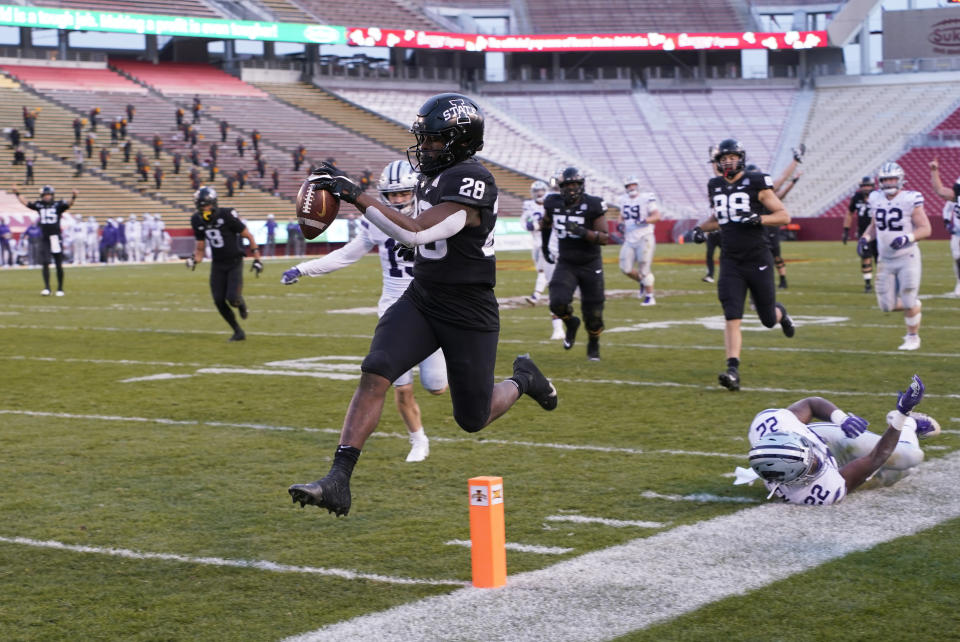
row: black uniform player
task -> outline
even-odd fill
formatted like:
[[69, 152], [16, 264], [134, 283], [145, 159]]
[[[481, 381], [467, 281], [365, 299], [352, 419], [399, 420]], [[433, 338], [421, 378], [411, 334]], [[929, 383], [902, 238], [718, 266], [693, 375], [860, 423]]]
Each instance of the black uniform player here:
[[254, 256], [252, 267], [258, 277], [263, 269], [259, 250], [253, 236], [240, 219], [235, 209], [217, 207], [217, 192], [211, 187], [201, 187], [194, 195], [197, 210], [192, 216], [191, 223], [196, 241], [194, 255], [187, 258], [187, 266], [192, 270], [202, 261], [207, 243], [211, 246], [212, 262], [210, 276], [210, 288], [217, 309], [234, 331], [229, 341], [243, 341], [246, 335], [238, 323], [231, 307], [236, 307], [243, 320], [249, 315], [242, 295], [243, 277], [243, 261], [246, 255], [242, 243], [242, 238], [247, 238]]
[[718, 281], [718, 297], [722, 305], [726, 322], [724, 334], [728, 370], [719, 375], [720, 384], [732, 391], [740, 388], [739, 360], [742, 344], [741, 325], [747, 291], [752, 295], [761, 324], [769, 328], [779, 322], [786, 337], [794, 336], [794, 327], [783, 305], [776, 302], [773, 272], [773, 259], [763, 231], [763, 225], [780, 226], [789, 222], [789, 215], [774, 192], [772, 179], [762, 172], [744, 172], [746, 154], [741, 144], [732, 138], [720, 142], [716, 156], [717, 166], [723, 175], [709, 179], [708, 192], [714, 212], [708, 220], [693, 230], [694, 242], [705, 242], [706, 232], [719, 228], [721, 245], [720, 273]]
[[[541, 222], [542, 253], [546, 261], [556, 264], [549, 286], [551, 312], [563, 321], [565, 328], [564, 349], [572, 349], [581, 320], [573, 314], [573, 295], [578, 286], [581, 291], [581, 310], [588, 333], [587, 356], [589, 360], [599, 360], [599, 336], [604, 328], [602, 316], [605, 298], [601, 246], [607, 244], [608, 240], [605, 218], [605, 204], [601, 198], [584, 193], [585, 178], [576, 167], [567, 167], [556, 177], [560, 193], [549, 194], [544, 201], [544, 215]], [[556, 229], [558, 241], [558, 257], [552, 257], [548, 246], [552, 228]]]
[[20, 194], [15, 185], [11, 191], [22, 204], [38, 213], [38, 220], [42, 233], [40, 252], [40, 259], [44, 284], [44, 289], [40, 292], [44, 296], [51, 295], [49, 264], [52, 256], [56, 267], [57, 281], [56, 297], [64, 296], [63, 283], [64, 279], [63, 260], [63, 239], [61, 225], [62, 214], [73, 205], [79, 192], [74, 188], [70, 201], [55, 200], [55, 189], [49, 185], [44, 185], [40, 191], [40, 196], [38, 200], [28, 202]]
[[472, 156], [483, 147], [484, 118], [477, 104], [463, 95], [449, 93], [433, 96], [422, 105], [411, 129], [416, 138], [411, 165], [422, 174], [416, 190], [413, 218], [396, 211], [377, 198], [364, 193], [361, 187], [327, 162], [314, 169], [310, 177], [312, 184], [357, 207], [368, 220], [397, 242], [398, 252], [415, 254], [414, 279], [404, 294], [387, 310], [378, 323], [369, 352], [361, 366], [361, 380], [348, 409], [330, 473], [318, 481], [289, 487], [293, 501], [325, 508], [338, 515], [347, 515], [351, 502], [349, 480], [363, 445], [378, 423], [386, 392], [392, 381], [438, 349], [443, 348], [455, 421], [467, 432], [477, 432], [509, 409], [523, 393], [530, 395], [547, 411], [557, 407], [557, 392], [526, 354], [514, 360], [512, 378], [494, 385], [494, 370], [499, 331], [498, 305], [493, 291], [495, 276], [493, 233], [497, 212], [497, 189], [492, 175]]
[[[857, 240], [861, 237], [871, 222], [871, 217], [867, 204], [867, 198], [874, 188], [874, 182], [871, 176], [863, 176], [857, 190], [849, 202], [848, 211], [845, 215], [842, 241], [845, 245], [848, 239], [851, 220], [855, 214], [857, 218]], [[861, 270], [864, 281], [864, 292], [869, 293], [872, 289], [872, 278], [873, 268], [878, 256], [877, 242], [874, 238], [869, 243], [867, 252], [861, 256]]]

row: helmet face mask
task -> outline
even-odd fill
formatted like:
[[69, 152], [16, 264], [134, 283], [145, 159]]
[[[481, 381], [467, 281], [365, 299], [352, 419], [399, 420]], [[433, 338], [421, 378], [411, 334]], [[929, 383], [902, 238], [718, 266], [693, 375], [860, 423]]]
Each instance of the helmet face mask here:
[[722, 141], [717, 147], [713, 158], [717, 168], [725, 178], [731, 178], [737, 175], [744, 169], [746, 162], [746, 153], [741, 143], [733, 138]]
[[623, 182], [626, 193], [631, 197], [634, 198], [639, 195], [640, 191], [639, 186], [639, 179], [631, 176], [632, 177], [625, 178]]
[[537, 180], [531, 184], [530, 191], [531, 198], [538, 204], [542, 204], [548, 189], [547, 184], [541, 180]]
[[557, 183], [565, 204], [569, 206], [579, 201], [584, 192], [585, 178], [578, 168], [574, 167], [566, 167], [557, 178]]
[[449, 167], [471, 157], [483, 148], [484, 118], [479, 106], [470, 99], [460, 94], [446, 93], [431, 97], [420, 107], [417, 118], [410, 129], [417, 142], [406, 150], [408, 160], [415, 170], [432, 177]]
[[413, 196], [419, 178], [408, 161], [402, 160], [396, 160], [387, 165], [383, 170], [378, 181], [378, 189], [381, 202], [395, 209], [408, 216], [412, 214]]
[[894, 162], [887, 162], [882, 165], [877, 175], [877, 184], [882, 191], [889, 197], [895, 196], [903, 187], [905, 183], [905, 178], [904, 171], [900, 165]]
[[205, 219], [209, 219], [213, 211], [217, 209], [218, 203], [217, 201], [218, 197], [216, 190], [212, 187], [204, 186], [195, 192], [194, 197], [195, 204], [197, 211], [201, 213]]
[[816, 446], [807, 438], [801, 435], [789, 432], [775, 432], [762, 437], [749, 452], [749, 462], [754, 471], [766, 482], [784, 486], [803, 485], [815, 478], [823, 471], [823, 458]]
[[864, 176], [861, 180], [859, 187], [862, 191], [867, 192], [872, 191], [875, 187], [873, 179], [869, 176]]
[[[46, 203], [52, 202], [55, 197], [55, 189], [50, 185], [44, 185], [40, 191], [40, 200]], [[49, 198], [46, 197], [49, 196]]]

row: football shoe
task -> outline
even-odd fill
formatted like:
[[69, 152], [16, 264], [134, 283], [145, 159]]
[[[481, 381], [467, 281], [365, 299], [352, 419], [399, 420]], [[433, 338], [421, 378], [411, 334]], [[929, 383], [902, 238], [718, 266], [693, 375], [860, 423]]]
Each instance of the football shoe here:
[[587, 347], [587, 356], [588, 360], [593, 361], [600, 361], [599, 346], [599, 342], [597, 337], [589, 337]]
[[242, 329], [238, 329], [228, 340], [229, 342], [244, 341], [246, 337], [245, 338], [245, 333]]
[[44, 296], [49, 296], [52, 294], [51, 293], [50, 289], [46, 288], [45, 288], [41, 291], [41, 295]]
[[912, 351], [920, 349], [921, 341], [919, 335], [906, 334], [903, 342], [898, 348], [898, 350], [908, 351]]
[[795, 327], [793, 321], [787, 313], [786, 308], [781, 304], [777, 302], [776, 306], [782, 313], [780, 324], [784, 335], [788, 338], [792, 338], [795, 334]]
[[557, 407], [558, 401], [557, 391], [551, 382], [539, 369], [534, 363], [528, 354], [518, 355], [513, 364], [513, 374], [512, 378], [517, 384], [521, 391], [534, 399], [545, 410], [552, 411]]
[[289, 487], [288, 491], [294, 504], [299, 502], [302, 508], [307, 504], [327, 509], [329, 513], [339, 516], [347, 516], [351, 505], [351, 496], [349, 486], [349, 479], [339, 476], [335, 477], [327, 476], [319, 480], [305, 484], [295, 484]]
[[718, 379], [720, 385], [731, 391], [738, 391], [740, 388], [740, 380], [739, 373], [737, 368], [728, 368], [727, 371], [719, 374]]
[[581, 322], [579, 318], [574, 315], [563, 321], [566, 329], [563, 344], [564, 348], [568, 350], [572, 348], [575, 342], [577, 332], [580, 326]]

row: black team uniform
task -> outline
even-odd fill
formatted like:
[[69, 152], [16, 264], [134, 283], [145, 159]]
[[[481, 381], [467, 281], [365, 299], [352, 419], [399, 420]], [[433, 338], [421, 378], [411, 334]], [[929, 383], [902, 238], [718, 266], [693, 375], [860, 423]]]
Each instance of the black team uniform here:
[[[591, 360], [599, 360], [599, 336], [604, 328], [602, 315], [605, 301], [605, 293], [601, 246], [607, 242], [606, 232], [596, 232], [595, 221], [604, 219], [606, 206], [601, 198], [584, 193], [584, 178], [578, 169], [569, 166], [556, 179], [562, 193], [548, 195], [543, 202], [544, 214], [541, 224], [542, 251], [548, 262], [557, 262], [549, 287], [550, 311], [564, 322], [565, 330], [564, 349], [572, 349], [581, 320], [575, 316], [572, 303], [575, 290], [579, 287], [581, 292], [581, 311], [588, 334], [587, 357]], [[558, 257], [550, 257], [549, 244], [551, 229], [556, 229], [558, 240]]]
[[[208, 216], [198, 211], [193, 214], [191, 223], [196, 241], [205, 241], [211, 247], [212, 259], [210, 274], [210, 289], [215, 304], [221, 315], [235, 332], [229, 341], [241, 341], [245, 339], [245, 333], [237, 321], [231, 306], [237, 308], [241, 318], [246, 320], [248, 313], [242, 294], [243, 278], [243, 261], [246, 255], [242, 243], [242, 234], [246, 228], [235, 209], [216, 207], [216, 192], [210, 188], [204, 187], [199, 190], [197, 200], [212, 198], [214, 203], [214, 209]], [[192, 267], [192, 263], [188, 259], [188, 266]], [[255, 270], [258, 261], [254, 261]]]
[[[857, 240], [861, 237], [871, 222], [871, 216], [867, 204], [867, 199], [870, 192], [858, 189], [852, 197], [848, 206], [848, 212], [852, 215], [856, 214], [857, 228]], [[868, 252], [861, 257], [861, 270], [864, 281], [864, 293], [872, 292], [872, 279], [873, 267], [878, 259], [878, 249], [876, 239], [871, 239], [868, 245]], [[868, 176], [864, 176], [861, 182], [861, 186], [873, 187], [873, 180]], [[845, 228], [843, 240], [846, 242], [848, 232]]]
[[41, 199], [25, 203], [26, 207], [37, 212], [42, 235], [40, 251], [40, 257], [44, 286], [43, 295], [50, 295], [50, 274], [49, 265], [51, 256], [55, 264], [57, 277], [57, 296], [63, 296], [64, 271], [63, 266], [63, 238], [61, 226], [62, 214], [73, 205], [62, 200], [43, 201], [43, 195], [48, 194], [52, 197], [55, 193], [53, 187], [48, 185], [41, 188]]

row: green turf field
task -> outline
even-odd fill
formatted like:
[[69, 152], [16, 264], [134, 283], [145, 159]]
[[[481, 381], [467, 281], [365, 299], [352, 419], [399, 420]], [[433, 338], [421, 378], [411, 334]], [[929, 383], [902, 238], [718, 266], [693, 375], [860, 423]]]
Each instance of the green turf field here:
[[[922, 349], [916, 353], [897, 353], [904, 329], [901, 313], [880, 313], [874, 296], [864, 294], [853, 244], [784, 243], [790, 288], [780, 295], [799, 327], [792, 341], [775, 330], [744, 331], [741, 392], [732, 394], [715, 383], [725, 365], [716, 288], [702, 282], [702, 246], [660, 245], [655, 266], [658, 306], [643, 308], [615, 264], [617, 248], [606, 249], [607, 301], [600, 363], [585, 360], [585, 336], [570, 352], [551, 340], [548, 309], [520, 304], [536, 278], [526, 252], [501, 253], [497, 295], [504, 300], [497, 377], [507, 377], [515, 354], [529, 352], [559, 389], [560, 407], [548, 414], [526, 397], [494, 424], [472, 436], [454, 424], [448, 395], [432, 397], [415, 385], [432, 451], [425, 463], [404, 463], [408, 445], [390, 392], [378, 433], [369, 440], [353, 477], [353, 506], [347, 519], [291, 505], [286, 487], [324, 475], [373, 329], [380, 286], [379, 261], [372, 255], [346, 271], [284, 287], [278, 280], [291, 261], [271, 260], [259, 281], [246, 272], [247, 342], [233, 343], [209, 296], [206, 262], [193, 273], [176, 264], [67, 268], [66, 298], [40, 297], [40, 270], [0, 271], [0, 362], [3, 396], [0, 406], [0, 639], [276, 640], [429, 596], [449, 593], [470, 580], [470, 551], [448, 541], [469, 539], [465, 480], [478, 474], [504, 477], [508, 542], [567, 550], [562, 554], [508, 551], [508, 574], [521, 574], [623, 543], [755, 506], [766, 496], [759, 487], [733, 486], [727, 474], [746, 462], [746, 429], [755, 412], [818, 392], [870, 420], [876, 430], [913, 372], [922, 375], [929, 394], [920, 409], [938, 418], [946, 433], [924, 444], [929, 462], [960, 449], [960, 300], [943, 296], [955, 285], [946, 241], [924, 242]], [[822, 640], [846, 631], [850, 639], [945, 639], [957, 635], [960, 580], [958, 520], [811, 569], [626, 636], [638, 640]], [[562, 521], [572, 516], [662, 524], [657, 527]], [[705, 501], [672, 501], [669, 497], [699, 494]]]

